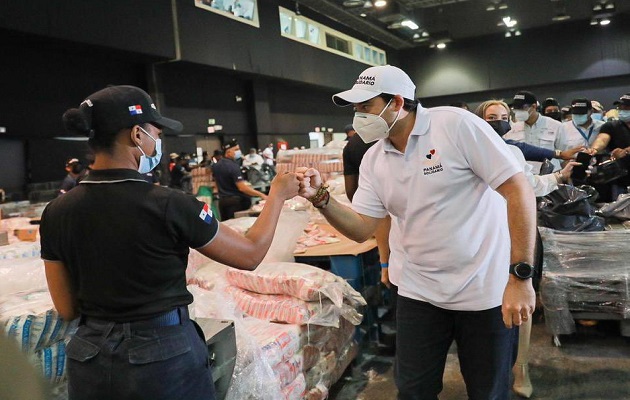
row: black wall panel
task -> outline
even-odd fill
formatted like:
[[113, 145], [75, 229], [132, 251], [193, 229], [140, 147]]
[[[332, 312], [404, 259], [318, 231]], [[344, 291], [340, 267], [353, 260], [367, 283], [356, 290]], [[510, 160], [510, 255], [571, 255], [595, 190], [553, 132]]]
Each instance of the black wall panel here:
[[70, 0], [54, 1], [34, 0], [0, 1], [0, 28], [7, 29], [54, 38], [101, 46], [169, 59], [175, 57], [174, 33], [170, 0], [144, 0], [122, 1], [100, 0]]

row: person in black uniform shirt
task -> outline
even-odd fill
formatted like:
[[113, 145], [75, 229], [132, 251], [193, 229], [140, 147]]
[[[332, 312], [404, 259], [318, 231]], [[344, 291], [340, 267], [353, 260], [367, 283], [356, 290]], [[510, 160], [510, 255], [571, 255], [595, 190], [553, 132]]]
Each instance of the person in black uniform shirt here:
[[43, 212], [41, 223], [41, 251], [50, 292], [56, 309], [68, 321], [80, 316], [78, 329], [67, 346], [69, 399], [214, 399], [215, 395], [205, 341], [199, 327], [189, 319], [187, 306], [194, 300], [186, 288], [185, 272], [190, 248], [194, 248], [206, 256], [235, 268], [253, 270], [260, 262], [270, 246], [284, 201], [296, 195], [299, 184], [295, 174], [282, 175], [272, 183], [266, 207], [246, 236], [219, 224], [208, 205], [180, 191], [147, 183], [142, 175], [158, 165], [161, 155], [161, 134], [163, 128], [182, 131], [181, 123], [161, 116], [147, 93], [133, 86], [110, 86], [89, 96], [79, 107], [65, 111], [64, 122], [69, 131], [91, 137], [88, 144], [95, 152], [95, 163], [89, 176], [70, 192], [50, 202]]
[[[618, 108], [619, 116], [618, 120], [609, 121], [602, 125], [598, 135], [589, 151], [593, 155], [606, 149], [610, 150], [611, 158], [618, 160], [625, 169], [630, 171], [630, 140], [630, 92], [620, 97], [616, 103]], [[630, 174], [613, 181], [611, 186], [612, 196], [612, 201], [615, 201], [620, 194], [627, 193], [630, 185]]]
[[60, 187], [59, 194], [60, 195], [64, 194], [75, 187], [80, 179], [81, 175], [84, 170], [82, 165], [77, 158], [72, 158], [67, 160], [65, 167], [67, 174], [62, 183]]
[[234, 139], [223, 145], [224, 155], [217, 163], [212, 165], [213, 176], [218, 187], [219, 193], [219, 212], [223, 221], [234, 218], [234, 212], [246, 210], [251, 207], [251, 197], [259, 197], [265, 200], [268, 196], [259, 191], [252, 188], [247, 182], [243, 176], [238, 161], [242, 156], [240, 147], [237, 141]]

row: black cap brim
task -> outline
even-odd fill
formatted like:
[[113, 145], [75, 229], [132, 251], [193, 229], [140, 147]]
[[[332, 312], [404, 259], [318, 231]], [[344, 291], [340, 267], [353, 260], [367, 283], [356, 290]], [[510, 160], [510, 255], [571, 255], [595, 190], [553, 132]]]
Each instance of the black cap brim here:
[[183, 124], [179, 121], [171, 119], [165, 117], [161, 117], [156, 120], [151, 122], [161, 128], [167, 128], [171, 130], [176, 133], [179, 133], [183, 131]]

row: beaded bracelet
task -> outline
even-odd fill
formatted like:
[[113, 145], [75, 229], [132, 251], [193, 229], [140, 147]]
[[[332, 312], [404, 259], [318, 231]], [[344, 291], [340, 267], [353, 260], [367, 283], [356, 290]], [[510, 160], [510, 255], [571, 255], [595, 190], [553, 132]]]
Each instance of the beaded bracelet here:
[[320, 201], [316, 203], [312, 203], [315, 208], [322, 209], [326, 208], [326, 207], [329, 203], [330, 199], [330, 195], [328, 191], [325, 191], [325, 195], [323, 196], [324, 198]]
[[324, 184], [322, 184], [318, 189], [315, 195], [312, 196], [308, 198], [308, 201], [314, 204], [319, 203], [324, 197], [328, 192], [328, 185]]

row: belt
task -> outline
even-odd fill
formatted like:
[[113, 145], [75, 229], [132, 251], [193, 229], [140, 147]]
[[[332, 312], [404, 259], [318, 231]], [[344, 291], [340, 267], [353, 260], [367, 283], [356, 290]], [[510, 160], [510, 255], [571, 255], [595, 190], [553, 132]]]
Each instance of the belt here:
[[80, 323], [96, 328], [113, 323], [118, 324], [129, 324], [129, 328], [133, 330], [145, 330], [168, 326], [179, 325], [189, 320], [189, 315], [187, 306], [180, 306], [168, 312], [160, 314], [154, 317], [137, 321], [123, 322], [110, 321], [86, 316], [81, 316]]

